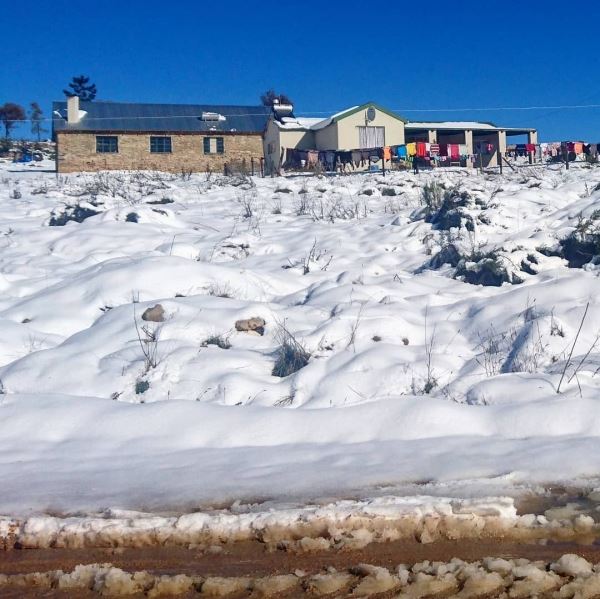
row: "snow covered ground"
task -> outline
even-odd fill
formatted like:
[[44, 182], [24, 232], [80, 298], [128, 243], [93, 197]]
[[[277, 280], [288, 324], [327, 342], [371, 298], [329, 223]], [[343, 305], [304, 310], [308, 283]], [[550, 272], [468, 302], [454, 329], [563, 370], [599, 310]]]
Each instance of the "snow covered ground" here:
[[[194, 175], [190, 178], [152, 173], [57, 175], [32, 167], [2, 163], [0, 173], [0, 512], [11, 514], [105, 509], [185, 510], [200, 506], [259, 500], [280, 501], [415, 492], [435, 495], [508, 493], [524, 486], [558, 481], [593, 487], [600, 477], [600, 344], [600, 271], [587, 254], [595, 240], [600, 194], [600, 168], [526, 168], [500, 176], [456, 169], [421, 174], [355, 175], [333, 178], [297, 177], [245, 180]], [[292, 335], [310, 356], [305, 367], [286, 377], [272, 375], [281, 343]], [[236, 330], [235, 322], [254, 317], [265, 319], [264, 335]], [[144, 322], [141, 314], [159, 303], [164, 309], [164, 322]], [[67, 215], [85, 216], [86, 209], [96, 215], [57, 227]], [[569, 236], [582, 239], [582, 246], [559, 246]]]

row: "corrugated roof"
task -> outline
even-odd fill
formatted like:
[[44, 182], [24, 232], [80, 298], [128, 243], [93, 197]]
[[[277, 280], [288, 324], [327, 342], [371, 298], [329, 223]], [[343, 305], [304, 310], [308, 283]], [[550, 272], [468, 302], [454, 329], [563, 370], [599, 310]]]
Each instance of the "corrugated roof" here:
[[525, 134], [532, 131], [537, 131], [533, 128], [498, 127], [495, 123], [472, 121], [429, 121], [425, 122], [419, 121], [410, 121], [405, 124], [405, 129], [409, 130], [414, 129], [445, 130], [464, 130], [466, 129], [476, 131], [505, 131], [509, 134], [516, 135]]
[[405, 124], [405, 128], [410, 129], [414, 128], [441, 129], [466, 129], [491, 130], [498, 128], [493, 123], [470, 121], [429, 121], [425, 122], [419, 121], [410, 121]]
[[[80, 109], [86, 113], [79, 123], [70, 125], [66, 122], [67, 101], [53, 102], [53, 126], [55, 131], [132, 131], [169, 132], [208, 132], [212, 131], [233, 132], [264, 132], [272, 108], [263, 106], [163, 104], [105, 102], [100, 101], [88, 102], [80, 102]], [[208, 121], [202, 120], [202, 113], [217, 113], [224, 116], [226, 120]]]

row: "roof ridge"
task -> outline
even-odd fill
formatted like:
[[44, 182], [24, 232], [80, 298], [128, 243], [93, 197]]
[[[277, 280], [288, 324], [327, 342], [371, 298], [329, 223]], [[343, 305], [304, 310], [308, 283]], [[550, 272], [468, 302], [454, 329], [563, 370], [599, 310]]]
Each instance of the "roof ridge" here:
[[[137, 106], [162, 106], [185, 107], [198, 107], [209, 106], [225, 108], [245, 108], [260, 109], [266, 112], [270, 112], [272, 108], [261, 104], [231, 104], [209, 103], [176, 103], [154, 102], [130, 102], [106, 100], [98, 100], [88, 101], [82, 100], [81, 103], [96, 105], [107, 105], [114, 106], [118, 105]], [[53, 100], [52, 104], [66, 104], [67, 100]]]

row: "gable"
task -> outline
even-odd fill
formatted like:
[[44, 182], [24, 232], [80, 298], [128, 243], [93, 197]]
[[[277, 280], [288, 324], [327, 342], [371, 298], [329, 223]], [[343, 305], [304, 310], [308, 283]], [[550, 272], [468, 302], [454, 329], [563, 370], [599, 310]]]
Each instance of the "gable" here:
[[331, 122], [338, 122], [360, 112], [365, 111], [372, 107], [376, 111], [381, 112], [403, 123], [409, 122], [405, 118], [382, 106], [373, 102], [369, 102], [349, 109], [331, 117]]

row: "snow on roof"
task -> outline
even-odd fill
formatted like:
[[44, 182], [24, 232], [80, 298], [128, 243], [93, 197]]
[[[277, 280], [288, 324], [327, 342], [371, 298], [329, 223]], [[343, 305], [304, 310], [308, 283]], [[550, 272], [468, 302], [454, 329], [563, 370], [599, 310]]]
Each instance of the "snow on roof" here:
[[[294, 117], [284, 117], [279, 120], [274, 121], [280, 129], [291, 130], [301, 130], [318, 128], [314, 127], [324, 121], [322, 118]], [[326, 119], [324, 120], [328, 121], [331, 119]]]
[[359, 108], [359, 107], [360, 106], [356, 105], [343, 110], [337, 113], [334, 114], [329, 118], [334, 119], [343, 115], [348, 112], [353, 111]]
[[489, 129], [493, 130], [498, 128], [496, 126], [490, 123], [471, 121], [465, 121], [425, 122], [409, 121], [405, 126], [405, 128], [442, 129]]
[[334, 114], [329, 117], [325, 118], [295, 117], [284, 117], [276, 121], [277, 124], [280, 129], [291, 130], [319, 130], [324, 128], [331, 124], [334, 120], [347, 113], [356, 110], [359, 106], [353, 106]]

